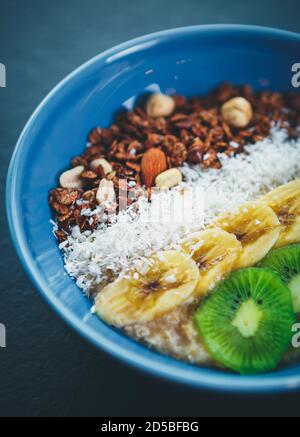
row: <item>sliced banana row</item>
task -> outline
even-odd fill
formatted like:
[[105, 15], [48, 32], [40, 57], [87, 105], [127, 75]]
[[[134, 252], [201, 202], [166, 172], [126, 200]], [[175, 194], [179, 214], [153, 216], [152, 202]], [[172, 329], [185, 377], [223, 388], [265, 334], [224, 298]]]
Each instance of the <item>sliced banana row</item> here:
[[143, 323], [158, 319], [171, 312], [184, 303], [188, 303], [203, 296], [232, 270], [255, 265], [259, 261], [266, 255], [273, 246], [281, 246], [300, 241], [300, 180], [295, 180], [274, 190], [256, 202], [250, 202], [238, 207], [230, 212], [219, 215], [209, 229], [199, 232], [180, 242], [182, 251], [163, 251], [158, 253], [134, 268], [126, 278], [119, 279], [108, 285], [98, 294], [95, 304], [98, 315], [108, 323], [118, 327], [126, 327], [138, 322]]
[[195, 234], [189, 239], [182, 241], [182, 251], [161, 251], [147, 260], [142, 261], [135, 269], [131, 271], [129, 277], [117, 280], [104, 288], [97, 296], [95, 305], [98, 315], [103, 319], [114, 326], [123, 327], [138, 322], [148, 322], [163, 316], [189, 300], [193, 300], [206, 293], [208, 289], [230, 272], [242, 248], [235, 236], [219, 229], [211, 229]]

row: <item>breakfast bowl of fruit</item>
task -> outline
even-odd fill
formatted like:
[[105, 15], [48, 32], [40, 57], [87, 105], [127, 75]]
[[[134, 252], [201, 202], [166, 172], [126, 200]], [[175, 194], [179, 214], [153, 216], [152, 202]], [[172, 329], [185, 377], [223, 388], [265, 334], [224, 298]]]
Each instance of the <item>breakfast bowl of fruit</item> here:
[[22, 132], [11, 161], [7, 181], [7, 211], [12, 237], [20, 259], [37, 288], [58, 313], [77, 331], [98, 347], [142, 370], [195, 387], [246, 392], [261, 392], [296, 389], [300, 387], [300, 243], [300, 95], [297, 91], [297, 57], [300, 51], [300, 36], [289, 32], [250, 26], [199, 26], [166, 31], [139, 38], [104, 52], [82, 66], [60, 83], [39, 106]]

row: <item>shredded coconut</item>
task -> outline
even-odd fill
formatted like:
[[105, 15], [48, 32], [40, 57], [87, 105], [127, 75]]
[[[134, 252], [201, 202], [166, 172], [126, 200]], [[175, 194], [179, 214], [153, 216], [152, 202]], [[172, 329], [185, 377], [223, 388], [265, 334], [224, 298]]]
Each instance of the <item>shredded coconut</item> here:
[[[106, 281], [114, 275], [124, 275], [134, 265], [139, 273], [143, 274], [148, 267], [144, 261], [152, 254], [162, 249], [178, 248], [178, 241], [194, 232], [201, 230], [215, 218], [220, 212], [231, 211], [233, 207], [258, 198], [261, 195], [290, 180], [300, 176], [300, 141], [288, 141], [286, 130], [273, 128], [271, 137], [246, 147], [246, 153], [231, 157], [219, 155], [222, 165], [220, 170], [184, 165], [181, 169], [184, 176], [184, 182], [174, 189], [153, 194], [151, 204], [144, 197], [138, 200], [138, 213], [131, 207], [112, 218], [110, 226], [103, 223], [94, 231], [81, 233], [78, 227], [74, 227], [66, 242], [59, 245], [64, 252], [65, 266], [68, 273], [77, 280], [77, 285], [87, 292], [96, 285]], [[84, 215], [91, 216], [100, 212], [84, 210]]]

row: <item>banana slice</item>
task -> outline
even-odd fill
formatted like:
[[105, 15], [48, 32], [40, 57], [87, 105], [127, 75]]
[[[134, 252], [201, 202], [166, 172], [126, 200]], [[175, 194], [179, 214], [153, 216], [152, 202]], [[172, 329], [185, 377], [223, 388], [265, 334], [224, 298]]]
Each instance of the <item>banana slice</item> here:
[[175, 251], [163, 251], [158, 253], [151, 258], [140, 263], [135, 270], [131, 272], [129, 277], [117, 280], [103, 289], [97, 296], [95, 306], [97, 314], [108, 323], [118, 327], [124, 327], [136, 322], [147, 322], [163, 316], [187, 300], [193, 293], [199, 277], [199, 271], [195, 262], [187, 255], [183, 253]]
[[275, 246], [278, 247], [300, 241], [300, 180], [298, 179], [277, 188], [261, 198], [260, 201], [272, 208], [272, 209], [277, 215], [281, 225], [279, 238]]
[[235, 235], [237, 239], [241, 242], [242, 248], [242, 252], [238, 257], [234, 267], [239, 268], [253, 266], [266, 255], [269, 250], [273, 247], [279, 237], [280, 225], [278, 218], [272, 209], [265, 205], [255, 202], [250, 202], [236, 208], [231, 212], [220, 214], [213, 223], [213, 225]]
[[242, 246], [241, 244], [234, 235], [219, 229], [207, 229], [192, 236], [182, 241], [180, 244], [184, 251], [192, 257], [199, 267], [200, 274], [197, 286], [195, 289], [194, 294], [196, 297], [204, 295], [212, 288], [213, 288], [217, 281], [221, 280], [224, 276], [230, 272], [242, 250]]

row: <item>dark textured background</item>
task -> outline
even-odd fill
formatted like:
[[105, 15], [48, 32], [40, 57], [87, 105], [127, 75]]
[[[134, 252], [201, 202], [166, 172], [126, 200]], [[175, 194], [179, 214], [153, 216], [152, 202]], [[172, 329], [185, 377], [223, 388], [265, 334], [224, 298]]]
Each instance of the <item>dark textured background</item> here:
[[7, 89], [0, 88], [0, 175], [1, 179], [0, 268], [1, 273], [0, 290], [0, 321], [7, 325], [7, 349], [0, 348], [0, 416], [13, 415], [56, 415], [63, 416], [74, 415], [123, 416], [136, 415], [160, 416], [167, 415], [186, 416], [247, 415], [300, 415], [300, 394], [247, 397], [200, 392], [155, 379], [115, 361], [85, 342], [58, 318], [41, 299], [25, 275], [11, 245], [7, 229], [4, 202], [4, 189], [7, 166], [18, 136], [29, 116], [40, 101], [53, 86], [76, 67], [91, 57], [112, 46], [131, 38], [154, 31], [179, 26], [208, 23], [242, 23], [266, 25], [300, 31], [299, 11], [300, 5], [299, 0], [262, 0], [258, 1], [226, 0], [108, 0], [54, 0], [50, 1], [20, 0], [0, 0], [0, 61], [7, 66]]

